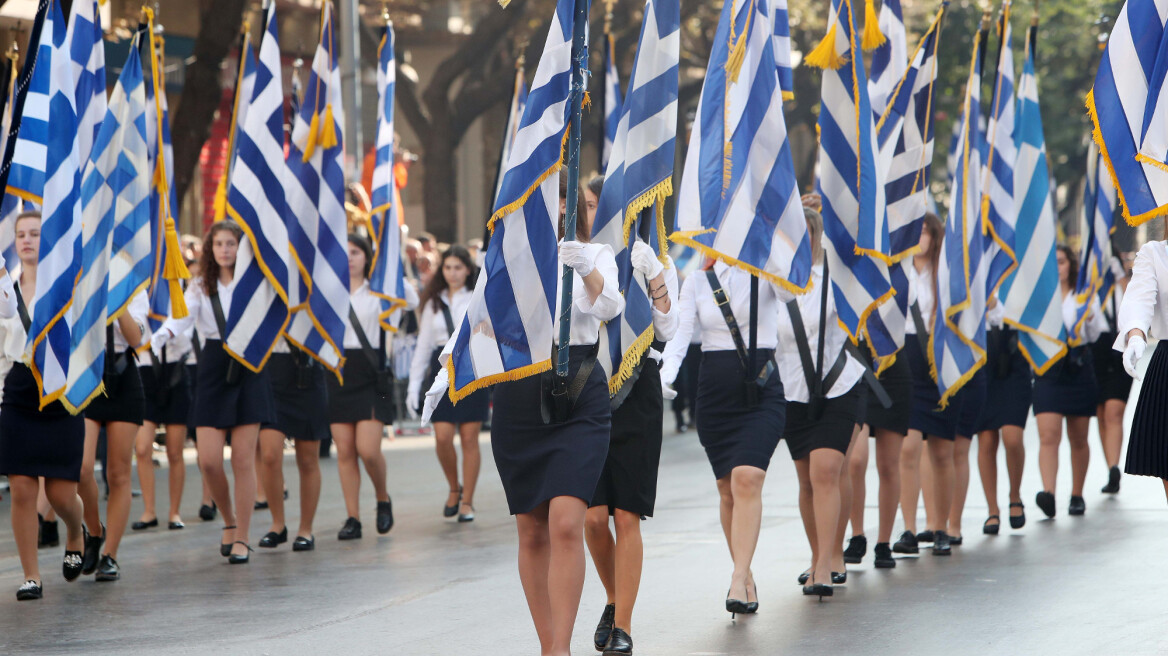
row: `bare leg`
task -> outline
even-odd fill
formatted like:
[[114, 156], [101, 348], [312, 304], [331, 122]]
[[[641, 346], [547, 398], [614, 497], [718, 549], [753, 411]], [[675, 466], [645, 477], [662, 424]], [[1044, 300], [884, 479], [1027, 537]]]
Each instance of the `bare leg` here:
[[[226, 439], [226, 431], [210, 427], [196, 427], [198, 461], [204, 484], [210, 494], [211, 499], [220, 510], [225, 526], [235, 526], [236, 518], [229, 485], [224, 468], [224, 450]], [[223, 545], [235, 540], [236, 529], [225, 529], [221, 538]]]
[[962, 536], [961, 522], [967, 496], [970, 476], [969, 455], [973, 440], [962, 437], [958, 437], [954, 444], [954, 489], [947, 531], [952, 536]]
[[977, 438], [978, 442], [978, 461], [979, 473], [988, 507], [988, 517], [1000, 516], [1000, 509], [997, 499], [997, 457], [999, 442], [999, 432], [994, 429], [980, 432]]
[[347, 514], [350, 517], [359, 518], [359, 492], [361, 481], [356, 445], [356, 432], [355, 425], [334, 423], [330, 427], [337, 454], [337, 466]]
[[807, 571], [808, 573], [812, 571], [819, 559], [819, 547], [814, 504], [815, 500], [814, 489], [812, 485], [810, 470], [810, 457], [794, 461], [799, 485], [799, 506], [801, 518], [811, 551], [811, 564]]
[[750, 466], [738, 466], [733, 469], [730, 476], [730, 486], [734, 501], [731, 523], [731, 554], [734, 564], [734, 570], [731, 581], [730, 598], [746, 600], [748, 593], [747, 586], [751, 581], [751, 565], [761, 527], [762, 505], [761, 494], [766, 474], [764, 470]]
[[876, 431], [876, 462], [879, 480], [878, 502], [879, 510], [878, 543], [890, 543], [897, 507], [901, 493], [900, 465], [902, 444], [905, 438], [901, 435], [881, 429]]
[[858, 442], [859, 426], [854, 426], [848, 449], [844, 460], [841, 464], [841, 469], [839, 481], [840, 499], [841, 506], [837, 516], [837, 527], [835, 532], [834, 549], [832, 560], [833, 571], [842, 572], [846, 571], [843, 553], [843, 547], [848, 521], [849, 512], [852, 506], [852, 485], [851, 478], [846, 470], [847, 460]]
[[83, 520], [82, 502], [77, 492], [77, 482], [50, 478], [44, 480], [44, 487], [48, 501], [64, 522], [67, 531], [66, 550], [71, 551], [82, 551], [84, 547], [82, 526]]
[[100, 426], [96, 423], [85, 419], [85, 440], [82, 465], [79, 482], [78, 490], [83, 502], [84, 516], [84, 522], [90, 535], [95, 537], [104, 536], [100, 514], [100, 499], [98, 486], [95, 476], [95, 467], [97, 444]]
[[435, 422], [433, 426], [435, 439], [435, 448], [438, 460], [444, 475], [448, 483], [449, 494], [445, 506], [452, 506], [458, 503], [458, 496], [459, 488], [457, 452], [454, 446], [454, 439], [456, 427], [453, 423], [443, 422]]
[[140, 487], [142, 492], [143, 511], [139, 521], [148, 522], [157, 518], [156, 507], [156, 489], [155, 472], [153, 466], [153, 445], [158, 425], [145, 420], [138, 430], [135, 440], [134, 450]]
[[866, 475], [869, 459], [869, 428], [866, 424], [861, 430], [860, 436], [851, 447], [847, 463], [847, 474], [850, 481], [852, 493], [850, 506], [846, 511], [851, 524], [853, 536], [861, 536], [865, 534], [864, 519], [864, 512], [866, 501]]
[[462, 423], [459, 428], [460, 442], [463, 459], [463, 499], [460, 513], [465, 514], [473, 510], [474, 497], [481, 466], [481, 453], [479, 440], [481, 429], [481, 423]]
[[584, 537], [595, 568], [606, 594], [606, 604], [614, 604], [616, 600], [616, 543], [609, 526], [609, 506], [597, 506], [588, 509], [586, 513]]
[[[1023, 428], [1018, 426], [1003, 426], [1001, 433], [1005, 448], [1007, 471], [1009, 482], [1009, 503], [1021, 503], [1020, 491], [1025, 462], [1025, 448], [1023, 440], [1024, 434]], [[1023, 513], [1023, 509], [1017, 508], [1019, 516]], [[1011, 509], [1010, 514], [1013, 514], [1015, 509]]]
[[169, 425], [166, 430], [166, 450], [168, 462], [169, 502], [169, 522], [181, 522], [181, 516], [180, 511], [183, 491], [185, 484], [185, 462], [183, 456], [183, 450], [186, 438], [186, 425]]
[[256, 453], [253, 458], [257, 465], [257, 470], [255, 475], [257, 488], [255, 502], [258, 503], [264, 503], [268, 502], [268, 498], [265, 477], [266, 472], [262, 471], [258, 466], [262, 463], [262, 456], [260, 452], [261, 445], [257, 441], [256, 449]]
[[518, 566], [521, 582], [541, 647], [541, 654], [549, 654], [552, 647], [553, 635], [548, 581], [550, 556], [549, 515], [550, 502], [545, 502], [529, 513], [516, 514], [516, 523], [518, 535]]
[[235, 427], [232, 431], [232, 468], [235, 484], [236, 522], [237, 528], [235, 538], [237, 542], [233, 545], [231, 553], [238, 556], [247, 556], [247, 548], [238, 542], [249, 542], [250, 523], [254, 509], [257, 482], [255, 457], [258, 449], [259, 423]]
[[923, 455], [921, 463], [921, 487], [926, 515], [925, 527], [930, 530], [944, 529], [945, 523], [937, 524], [939, 514], [937, 510], [937, 500], [935, 494], [935, 475], [932, 457], [930, 453], [932, 444], [936, 439], [930, 440], [926, 438], [923, 445]]
[[1061, 441], [1063, 417], [1056, 413], [1047, 412], [1035, 415], [1039, 433], [1040, 444], [1039, 457], [1039, 467], [1044, 491], [1054, 493], [1057, 480], [1059, 446]]
[[927, 447], [930, 463], [932, 467], [934, 498], [937, 515], [928, 517], [931, 524], [935, 526], [937, 530], [946, 530], [953, 501], [955, 483], [954, 460], [955, 441], [936, 438], [929, 438]]
[[1101, 423], [1101, 434], [1105, 456], [1109, 468], [1118, 466], [1123, 442], [1123, 421], [1127, 403], [1113, 398], [1105, 402], [1103, 415], [1106, 421]]
[[[107, 469], [106, 476], [109, 487], [109, 498], [107, 504], [107, 532], [104, 547], [104, 554], [116, 560], [121, 540], [127, 528], [131, 506], [131, 482], [134, 445], [139, 426], [125, 422], [110, 422], [106, 424], [107, 448]], [[145, 462], [153, 477], [153, 462], [149, 459]]]
[[643, 562], [643, 543], [640, 528], [640, 516], [617, 508], [614, 518], [617, 536], [615, 557], [616, 607], [614, 626], [630, 633], [632, 612], [638, 594]]
[[321, 473], [319, 461], [319, 442], [303, 440], [295, 440], [295, 447], [296, 459], [299, 475], [300, 511], [300, 521], [297, 537], [312, 538], [314, 520], [319, 501], [321, 488]]
[[39, 484], [37, 478], [12, 474], [9, 478], [11, 498], [11, 521], [15, 540], [25, 580], [34, 580], [41, 583], [37, 551], [37, 544], [39, 524], [37, 509], [37, 503]]
[[900, 498], [901, 511], [904, 522], [905, 530], [915, 534], [917, 530], [917, 515], [921, 489], [920, 468], [922, 459], [923, 443], [922, 434], [918, 431], [910, 430], [903, 442], [900, 460], [900, 473], [901, 477]]
[[831, 585], [830, 574], [833, 568], [835, 547], [834, 543], [837, 536], [838, 520], [841, 509], [839, 488], [844, 461], [844, 455], [833, 449], [822, 448], [813, 450], [808, 458], [811, 483], [814, 491], [813, 505], [818, 546], [818, 555], [810, 583]]
[[583, 539], [584, 516], [588, 507], [584, 501], [575, 497], [561, 496], [552, 499], [549, 504], [548, 530], [550, 538], [547, 580], [552, 632], [552, 647], [549, 653], [557, 656], [570, 654], [572, 630], [577, 616], [585, 575], [586, 566]]
[[1089, 417], [1066, 417], [1068, 441], [1070, 445], [1072, 472], [1072, 496], [1082, 496], [1090, 458], [1090, 452], [1088, 440]]
[[259, 432], [259, 448], [260, 460], [257, 472], [257, 484], [262, 483], [268, 500], [271, 517], [271, 532], [279, 533], [286, 528], [285, 504], [283, 497], [284, 482], [283, 467], [283, 450], [285, 437], [282, 432], [272, 429], [264, 429]]
[[377, 502], [390, 501], [386, 485], [386, 462], [381, 447], [384, 424], [376, 420], [365, 420], [358, 423], [356, 427], [356, 441], [358, 454], [373, 485]]

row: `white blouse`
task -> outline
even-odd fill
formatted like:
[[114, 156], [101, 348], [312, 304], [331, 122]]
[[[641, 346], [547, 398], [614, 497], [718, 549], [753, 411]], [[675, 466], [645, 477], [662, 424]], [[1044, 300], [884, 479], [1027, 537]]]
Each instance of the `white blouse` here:
[[[594, 270], [603, 277], [603, 289], [594, 301], [589, 298], [589, 294], [582, 277], [573, 271], [573, 304], [570, 331], [570, 345], [582, 345], [589, 346], [597, 343], [600, 329], [602, 324], [618, 316], [624, 309], [625, 301], [619, 290], [618, 270], [613, 252], [609, 245], [587, 243], [584, 250], [592, 260]], [[562, 277], [557, 270], [556, 310], [554, 315], [553, 340], [559, 337], [559, 321], [562, 286]]]
[[[416, 398], [430, 365], [434, 350], [444, 348], [452, 333], [448, 328], [443, 313], [439, 310], [435, 310], [433, 300], [422, 308], [416, 347], [411, 361], [409, 373], [409, 398]], [[453, 326], [455, 330], [463, 320], [473, 294], [472, 290], [464, 286], [451, 296], [449, 290], [443, 290], [439, 296], [440, 301], [449, 307]]]
[[[372, 293], [367, 279], [358, 289], [350, 294], [351, 307], [359, 320], [362, 330], [372, 346], [376, 349], [379, 342], [380, 316], [382, 310], [381, 299]], [[343, 342], [343, 349], [361, 349], [362, 346], [347, 312], [342, 318], [345, 325], [345, 334]], [[405, 287], [406, 309], [412, 309], [416, 307], [418, 302], [418, 295], [412, 284], [407, 283]]]
[[[129, 302], [126, 312], [137, 325], [141, 333], [140, 343], [146, 342], [149, 338], [147, 317], [149, 309], [149, 302], [145, 290], [137, 293]], [[113, 324], [114, 328], [114, 350], [119, 353], [131, 348], [138, 348], [130, 345], [123, 334], [120, 323], [116, 320]]]
[[1164, 240], [1145, 243], [1139, 251], [1133, 267], [1133, 272], [1120, 306], [1118, 320], [1118, 336], [1114, 344], [1114, 350], [1124, 351], [1127, 344], [1127, 333], [1137, 328], [1143, 331], [1147, 340], [1168, 338], [1168, 312], [1157, 310], [1157, 306], [1168, 309], [1168, 244]]
[[[932, 328], [928, 324], [933, 313], [935, 304], [935, 292], [931, 269], [918, 270], [915, 265], [911, 264], [905, 267], [909, 283], [909, 304], [916, 302], [927, 328]], [[910, 311], [906, 325], [906, 334], [917, 335], [917, 328]]]
[[[825, 343], [822, 373], [825, 377], [842, 353], [846, 359], [846, 363], [840, 375], [826, 395], [827, 398], [836, 398], [850, 391], [863, 375], [864, 365], [849, 354], [843, 352], [845, 342], [849, 337], [840, 325], [833, 294], [830, 289], [827, 295]], [[786, 347], [777, 354], [778, 365], [786, 399], [791, 402], [808, 403], [811, 398], [793, 324], [787, 302], [779, 305], [778, 341]], [[817, 357], [821, 306], [822, 265], [816, 265], [812, 270], [813, 291], [796, 297], [812, 360]]]
[[[1108, 330], [1108, 324], [1101, 311], [1099, 302], [1097, 297], [1092, 297], [1089, 311], [1089, 315], [1081, 330], [1079, 345], [1084, 345], [1092, 343], [1099, 339], [1100, 335]], [[1063, 322], [1069, 337], [1078, 320], [1078, 303], [1076, 299], [1076, 295], [1073, 291], [1063, 296], [1062, 307]]]
[[[175, 336], [184, 333], [194, 326], [202, 340], [221, 340], [211, 301], [204, 291], [202, 278], [198, 278], [191, 283], [184, 292], [184, 297], [188, 310], [188, 316], [181, 319], [169, 318], [162, 326]], [[236, 278], [225, 286], [221, 281], [217, 282], [218, 297], [225, 316], [229, 313]]]
[[[650, 302], [653, 315], [653, 322], [655, 338], [663, 342], [670, 342], [675, 336], [680, 325], [679, 287], [676, 264], [669, 255], [665, 255], [668, 259], [664, 273], [664, 283], [670, 299], [670, 310], [664, 313], [657, 310], [651, 298]], [[663, 358], [663, 353], [650, 349], [647, 355], [660, 363]]]

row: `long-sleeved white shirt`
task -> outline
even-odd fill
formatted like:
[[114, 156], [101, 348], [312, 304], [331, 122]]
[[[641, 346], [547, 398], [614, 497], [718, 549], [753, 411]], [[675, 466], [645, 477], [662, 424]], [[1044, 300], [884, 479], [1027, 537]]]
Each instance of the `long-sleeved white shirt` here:
[[[144, 290], [137, 293], [130, 301], [126, 310], [131, 319], [137, 324], [142, 335], [140, 343], [149, 339], [147, 316], [149, 309], [149, 303], [146, 292]], [[131, 347], [123, 333], [119, 321], [113, 322], [114, 330], [114, 349], [118, 354]]]
[[[422, 308], [417, 343], [410, 365], [409, 382], [409, 398], [416, 398], [427, 375], [434, 350], [444, 348], [453, 331], [448, 329], [443, 312], [434, 308], [434, 302], [430, 301]], [[452, 323], [452, 328], [456, 329], [463, 320], [474, 292], [466, 286], [451, 295], [449, 290], [441, 291], [438, 300], [449, 307]]]
[[[176, 336], [189, 330], [193, 325], [203, 340], [221, 339], [215, 317], [211, 300], [204, 291], [202, 278], [197, 278], [184, 290], [184, 299], [189, 312], [188, 316], [181, 319], [169, 318], [163, 325], [171, 334]], [[225, 286], [221, 281], [216, 282], [219, 299], [225, 318], [229, 314], [236, 278]]]
[[[737, 350], [721, 310], [716, 303], [706, 272], [698, 271], [690, 275], [683, 286], [678, 304], [679, 322], [677, 332], [667, 345], [663, 357], [661, 375], [663, 383], [672, 384], [688, 349], [692, 334], [700, 332], [702, 352]], [[749, 348], [750, 289], [751, 274], [718, 262], [713, 267], [722, 288], [726, 291], [731, 309], [738, 325], [745, 345]], [[759, 291], [757, 347], [761, 349], [775, 349], [778, 344], [778, 305], [795, 298], [791, 292], [762, 280]]]
[[[926, 328], [931, 330], [930, 321], [935, 305], [935, 294], [931, 269], [918, 270], [915, 265], [905, 267], [909, 283], [909, 304], [917, 303]], [[917, 335], [917, 327], [910, 310], [906, 323], [906, 334]]]
[[1126, 348], [1128, 332], [1137, 328], [1143, 331], [1148, 340], [1168, 338], [1168, 313], [1156, 309], [1168, 303], [1168, 244], [1164, 241], [1153, 241], [1145, 244], [1139, 251], [1133, 267], [1133, 273], [1120, 306], [1118, 320], [1118, 336], [1114, 344], [1116, 350], [1122, 351]]
[[[1089, 315], [1080, 332], [1080, 345], [1090, 344], [1098, 340], [1100, 335], [1108, 330], [1109, 326], [1101, 311], [1099, 302], [1097, 297], [1092, 297], [1089, 311]], [[1078, 318], [1078, 304], [1075, 293], [1073, 291], [1064, 295], [1061, 308], [1065, 327], [1069, 335], [1076, 325]]]
[[[778, 341], [785, 346], [776, 356], [786, 399], [792, 402], [808, 403], [810, 399], [807, 378], [798, 346], [796, 335], [787, 303], [779, 304]], [[825, 344], [821, 375], [826, 376], [842, 353], [847, 361], [840, 375], [826, 394], [826, 398], [836, 398], [850, 391], [863, 375], [864, 365], [850, 355], [843, 352], [844, 344], [848, 337], [840, 325], [834, 301], [834, 294], [829, 290], [827, 297]], [[812, 270], [813, 290], [796, 298], [813, 364], [818, 354], [821, 303], [822, 265], [818, 265]], [[810, 372], [813, 379], [816, 373]]]
[[[573, 271], [573, 304], [570, 331], [570, 345], [593, 345], [598, 341], [600, 328], [603, 323], [617, 317], [624, 309], [624, 298], [619, 292], [618, 270], [612, 248], [606, 245], [587, 243], [585, 247], [586, 252], [592, 260], [594, 269], [603, 277], [603, 289], [594, 301], [589, 298], [589, 294], [582, 277]], [[554, 315], [553, 339], [558, 339], [562, 277], [557, 274], [556, 311]]]
[[[653, 315], [653, 322], [655, 338], [663, 342], [670, 342], [676, 334], [680, 323], [679, 296], [679, 286], [676, 265], [670, 256], [666, 255], [668, 259], [664, 273], [664, 283], [670, 299], [670, 308], [668, 312], [659, 312], [650, 298], [650, 302]], [[663, 358], [663, 353], [651, 348], [648, 352], [648, 356], [660, 363]], [[647, 289], [651, 297], [653, 293]]]
[[[358, 289], [350, 293], [350, 302], [353, 310], [359, 320], [362, 330], [372, 346], [376, 349], [379, 342], [381, 299], [372, 293], [367, 280]], [[362, 346], [347, 312], [342, 318], [345, 325], [345, 334], [343, 342], [343, 349], [361, 349]], [[412, 285], [405, 285], [406, 309], [412, 309], [416, 307], [418, 302], [418, 296]]]

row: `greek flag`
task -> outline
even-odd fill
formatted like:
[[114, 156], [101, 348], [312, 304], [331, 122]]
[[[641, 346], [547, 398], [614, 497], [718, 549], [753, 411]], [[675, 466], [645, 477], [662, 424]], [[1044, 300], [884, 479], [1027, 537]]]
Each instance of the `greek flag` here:
[[1041, 375], [1066, 353], [1066, 336], [1062, 314], [1062, 302], [1056, 257], [1057, 223], [1053, 207], [1035, 67], [1034, 45], [1037, 26], [1031, 26], [1027, 42], [1023, 74], [1018, 87], [1018, 108], [1015, 136], [1017, 159], [1013, 172], [1014, 207], [1018, 210], [1014, 230], [1018, 268], [1004, 280], [999, 292], [1004, 307], [1006, 323], [1018, 330], [1020, 350], [1036, 373]]
[[859, 22], [851, 0], [833, 0], [828, 36], [808, 57], [808, 64], [822, 67], [822, 100], [818, 123], [820, 132], [818, 189], [823, 203], [824, 245], [840, 321], [855, 342], [865, 330], [868, 318], [879, 306], [894, 295], [888, 270], [891, 259], [883, 172], [878, 170], [878, 142], [870, 103], [862, 53], [859, 48]]
[[79, 158], [83, 168], [89, 162], [92, 148], [107, 108], [103, 31], [101, 27], [97, 0], [77, 0], [73, 5], [66, 36], [73, 65], [73, 74], [76, 81], [75, 97], [77, 105]]
[[[213, 209], [214, 221], [226, 220], [227, 190], [231, 167], [233, 165], [236, 153], [235, 145], [237, 132], [245, 117], [254, 87], [256, 68], [255, 56], [250, 37], [250, 31], [245, 28], [241, 41], [238, 70], [224, 166], [215, 195]], [[292, 103], [294, 117], [298, 112], [298, 102]], [[299, 79], [294, 71], [293, 80]], [[297, 96], [293, 92], [293, 100]]]
[[9, 185], [13, 193], [43, 206], [36, 289], [25, 357], [38, 384], [42, 407], [58, 399], [65, 390], [71, 343], [68, 317], [80, 261], [80, 177], [78, 153], [75, 64], [70, 53], [82, 61], [89, 61], [89, 53], [72, 49], [66, 38], [66, 25], [59, 2], [49, 2], [40, 36], [36, 65], [30, 81], [10, 172]]
[[320, 39], [309, 73], [305, 95], [293, 127], [286, 180], [288, 231], [293, 259], [300, 274], [302, 308], [294, 308], [295, 314], [288, 330], [289, 338], [313, 355], [339, 377], [344, 360], [343, 338], [350, 307], [349, 290], [347, 223], [341, 118], [344, 114], [341, 102], [341, 81], [332, 18], [332, 3], [327, 1], [322, 4]]
[[782, 99], [786, 101], [794, 99], [794, 88], [789, 17], [787, 0], [772, 0], [771, 12], [773, 27], [773, 47], [774, 57], [778, 72], [778, 81], [782, 94]]
[[783, 112], [769, 3], [758, 0], [734, 0], [724, 3], [693, 126], [679, 195], [676, 229], [670, 240], [757, 275], [798, 294], [810, 288], [811, 248], [806, 229]]
[[260, 45], [255, 86], [245, 121], [237, 135], [235, 164], [231, 172], [228, 194], [228, 215], [240, 225], [247, 237], [239, 246], [235, 270], [235, 288], [226, 320], [225, 350], [254, 372], [261, 369], [288, 322], [291, 272], [288, 231], [285, 220], [288, 210], [284, 192], [295, 186], [289, 178], [284, 156], [284, 98], [275, 2], [267, 10], [264, 36]]
[[870, 101], [876, 121], [880, 120], [907, 71], [909, 66], [907, 47], [907, 38], [903, 18], [903, 14], [899, 0], [883, 0], [878, 21], [880, 31], [886, 36], [886, 41], [873, 52], [871, 73], [868, 83]]
[[514, 89], [501, 151], [498, 172], [496, 176], [496, 186], [492, 203], [497, 202], [502, 189], [503, 175], [511, 152], [513, 148], [515, 139], [528, 97], [528, 90], [525, 78], [525, 72], [522, 63], [517, 68], [514, 85]]
[[151, 177], [146, 144], [146, 98], [137, 38], [135, 38], [115, 88], [85, 169], [81, 191], [82, 241], [80, 276], [73, 291], [71, 331], [72, 346], [64, 403], [71, 412], [78, 412], [103, 390], [107, 322], [112, 322], [146, 281], [147, 272], [137, 264], [147, 262], [150, 246], [148, 225]]
[[991, 295], [996, 292], [1004, 280], [1018, 265], [1015, 249], [1015, 226], [1017, 215], [1014, 205], [1014, 167], [1017, 157], [1015, 133], [1014, 62], [1012, 55], [1012, 31], [1010, 23], [1010, 4], [1008, 0], [1004, 3], [998, 27], [1001, 40], [987, 135], [987, 153], [982, 205], [984, 232], [992, 239], [986, 243], [990, 260], [987, 284]]
[[[8, 140], [13, 124], [13, 117], [17, 103], [18, 57], [15, 52], [10, 52], [7, 65], [0, 64], [0, 71], [3, 75], [3, 112], [0, 116], [0, 156], [7, 151]], [[24, 210], [24, 202], [19, 197], [0, 190], [0, 253], [9, 267], [14, 267], [19, 259], [15, 249], [15, 237], [14, 230], [16, 217]]]
[[564, 164], [564, 149], [572, 111], [571, 58], [575, 0], [558, 0], [556, 9], [502, 183], [502, 189], [488, 226], [493, 232], [467, 313], [440, 357], [450, 376], [449, 399], [456, 402], [474, 391], [501, 381], [518, 379], [551, 369], [553, 317], [558, 302], [559, 266], [557, 240], [559, 208], [557, 175]]
[[1069, 340], [1072, 345], [1080, 344], [1080, 331], [1092, 309], [1092, 302], [1097, 298], [1102, 305], [1111, 293], [1115, 280], [1108, 264], [1112, 255], [1111, 236], [1115, 229], [1114, 224], [1117, 191], [1096, 148], [1090, 148], [1088, 154], [1088, 168], [1084, 194], [1083, 213], [1080, 231], [1082, 246], [1078, 279], [1076, 283], [1076, 324], [1070, 332]]
[[[158, 94], [156, 104], [152, 72], [146, 85], [146, 137], [150, 166], [153, 173], [150, 203], [150, 236], [152, 247], [150, 262], [150, 279], [147, 291], [149, 304], [148, 321], [152, 332], [158, 330], [172, 313], [170, 284], [163, 276], [169, 249], [166, 238], [166, 220], [163, 195], [167, 197], [167, 207], [174, 207], [176, 203], [173, 187], [174, 156], [169, 121], [166, 93]], [[164, 89], [164, 83], [160, 78], [158, 86]], [[159, 149], [159, 134], [161, 130], [161, 145]]]
[[370, 291], [382, 300], [380, 318], [383, 329], [396, 332], [389, 319], [395, 310], [406, 305], [404, 272], [401, 257], [401, 231], [398, 224], [395, 204], [396, 192], [393, 170], [394, 104], [395, 80], [394, 33], [392, 24], [388, 24], [379, 48], [378, 82], [379, 94], [377, 138], [371, 202], [373, 207], [370, 216], [372, 221], [371, 236], [375, 244]]
[[616, 397], [624, 384], [633, 380], [642, 357], [654, 339], [652, 308], [644, 276], [634, 275], [630, 259], [631, 247], [640, 231], [640, 222], [646, 220], [654, 224], [658, 240], [649, 244], [660, 254], [665, 254], [664, 199], [672, 193], [672, 177], [675, 154], [680, 36], [680, 12], [678, 0], [647, 0], [635, 62], [597, 210], [593, 228], [593, 242], [610, 245], [616, 255], [621, 293], [625, 296], [625, 307], [620, 319], [608, 322], [602, 332], [607, 348], [601, 348], [600, 360], [609, 376], [609, 393]]
[[982, 68], [981, 53], [986, 41], [986, 32], [981, 30], [975, 42], [969, 76], [965, 91], [962, 118], [957, 130], [958, 137], [956, 163], [951, 184], [952, 193], [942, 254], [938, 271], [938, 291], [936, 319], [930, 341], [929, 355], [941, 397], [940, 404], [944, 408], [950, 399], [985, 364], [985, 311], [987, 267], [981, 217], [980, 177], [982, 173], [981, 156], [982, 135], [976, 118], [981, 115], [980, 92]]
[[602, 170], [606, 170], [612, 151], [614, 141], [617, 135], [618, 123], [621, 116], [622, 99], [619, 75], [614, 59], [614, 40], [611, 34], [605, 34], [605, 45], [604, 130], [604, 138], [602, 150], [601, 165]]
[[1118, 198], [1124, 217], [1133, 226], [1168, 213], [1168, 85], [1164, 84], [1168, 69], [1163, 62], [1168, 55], [1168, 31], [1164, 28], [1168, 17], [1168, 0], [1130, 0], [1124, 4], [1112, 30], [1091, 91], [1087, 97], [1087, 107], [1094, 126], [1094, 139], [1100, 150], [1105, 168], [1118, 189]]

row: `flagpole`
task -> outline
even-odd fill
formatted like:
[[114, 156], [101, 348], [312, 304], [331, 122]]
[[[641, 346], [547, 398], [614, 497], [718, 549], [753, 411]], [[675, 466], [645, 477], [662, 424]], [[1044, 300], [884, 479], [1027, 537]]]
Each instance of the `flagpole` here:
[[608, 87], [608, 69], [609, 63], [613, 56], [611, 29], [612, 21], [614, 16], [613, 9], [616, 0], [604, 0], [605, 9], [604, 26], [604, 47], [602, 65], [604, 82], [601, 86], [601, 95], [600, 99], [601, 115], [599, 122], [599, 134], [597, 159], [599, 174], [604, 175], [606, 171], [605, 148], [607, 141], [608, 130], [607, 121], [608, 117], [605, 110], [608, 102], [608, 94], [612, 92]]
[[[576, 232], [580, 158], [582, 102], [584, 95], [584, 72], [587, 67], [587, 56], [585, 35], [587, 24], [587, 0], [575, 0], [574, 7], [573, 37], [571, 55], [572, 68], [571, 89], [569, 100], [572, 113], [569, 131], [567, 169], [567, 186], [563, 240], [574, 241]], [[568, 376], [571, 314], [574, 272], [571, 267], [563, 265], [562, 272], [559, 331], [559, 340], [556, 367], [556, 373], [559, 385], [566, 385]]]

